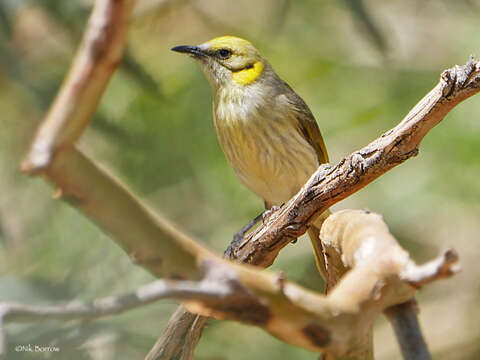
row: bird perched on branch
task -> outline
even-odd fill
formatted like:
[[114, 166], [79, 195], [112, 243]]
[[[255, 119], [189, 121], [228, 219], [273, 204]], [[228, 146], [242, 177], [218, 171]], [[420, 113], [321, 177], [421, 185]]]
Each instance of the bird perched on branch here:
[[[318, 126], [310, 110], [303, 100], [276, 73], [270, 64], [251, 43], [241, 38], [230, 36], [222, 36], [196, 46], [177, 46], [171, 50], [192, 56], [201, 66], [214, 92], [213, 107], [214, 123], [220, 144], [237, 177], [252, 191], [264, 200], [267, 209], [283, 204], [299, 191], [320, 164], [328, 162], [327, 151]], [[324, 214], [308, 229], [320, 271], [324, 276], [324, 262], [319, 236], [319, 229], [324, 218], [328, 214]], [[241, 237], [246, 232], [253, 222], [240, 231]]]

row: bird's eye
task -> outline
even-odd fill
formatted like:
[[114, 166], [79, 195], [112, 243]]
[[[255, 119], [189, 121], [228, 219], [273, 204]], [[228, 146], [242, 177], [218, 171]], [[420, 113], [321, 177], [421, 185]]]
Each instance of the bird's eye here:
[[232, 54], [230, 50], [228, 49], [220, 49], [218, 52], [218, 56], [222, 59], [229, 59]]

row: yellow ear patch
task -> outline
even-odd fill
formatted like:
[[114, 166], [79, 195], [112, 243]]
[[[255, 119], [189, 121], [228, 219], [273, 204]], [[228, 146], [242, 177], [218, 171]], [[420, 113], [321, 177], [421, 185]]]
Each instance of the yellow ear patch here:
[[232, 78], [235, 83], [242, 85], [247, 85], [253, 83], [261, 74], [263, 70], [263, 64], [259, 61], [258, 61], [254, 63], [252, 67], [247, 68], [233, 72], [232, 74]]

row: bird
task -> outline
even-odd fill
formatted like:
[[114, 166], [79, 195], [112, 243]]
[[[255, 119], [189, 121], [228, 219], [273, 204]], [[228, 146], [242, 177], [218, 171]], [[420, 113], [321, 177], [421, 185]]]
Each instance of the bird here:
[[[224, 153], [239, 180], [249, 189], [263, 200], [266, 209], [276, 208], [282, 205], [298, 192], [320, 165], [329, 161], [327, 150], [318, 125], [311, 111], [304, 101], [286, 82], [281, 79], [267, 59], [247, 40], [234, 36], [220, 36], [199, 45], [183, 45], [174, 47], [170, 50], [189, 55], [199, 63], [213, 91], [213, 120], [219, 142]], [[325, 279], [325, 268], [324, 255], [319, 237], [321, 224], [329, 213], [327, 209], [307, 230], [313, 246], [317, 267]], [[239, 232], [240, 238], [261, 217], [259, 216]], [[234, 242], [239, 240], [238, 234], [234, 238]]]

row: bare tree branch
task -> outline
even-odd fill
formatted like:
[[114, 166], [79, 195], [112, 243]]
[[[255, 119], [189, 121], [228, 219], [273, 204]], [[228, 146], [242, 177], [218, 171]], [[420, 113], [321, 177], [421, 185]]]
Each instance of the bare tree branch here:
[[226, 291], [220, 282], [207, 283], [187, 281], [158, 280], [154, 282], [139, 288], [133, 293], [127, 294], [120, 296], [114, 296], [98, 299], [90, 303], [82, 303], [77, 301], [63, 305], [54, 305], [44, 306], [5, 302], [0, 303], [0, 311], [1, 317], [4, 323], [15, 322], [27, 322], [47, 320], [57, 320], [92, 319], [108, 316], [120, 313], [149, 304], [158, 300], [166, 298], [189, 299], [199, 299], [203, 301], [206, 299], [217, 299], [222, 296]]
[[145, 358], [145, 360], [154, 360], [159, 359], [168, 360], [172, 359], [187, 360], [193, 359], [193, 354], [202, 332], [208, 318], [203, 316], [190, 313], [184, 306], [179, 306], [169, 320], [167, 326], [161, 336], [156, 342]]
[[[197, 266], [202, 263], [202, 259], [214, 257], [212, 255], [163, 219], [155, 215], [142, 204], [120, 184], [73, 148], [71, 151], [58, 152], [49, 168], [45, 169], [45, 173], [59, 188], [65, 197], [82, 210], [115, 239], [130, 255], [132, 259], [158, 276], [164, 276], [177, 278], [196, 279], [202, 276], [202, 269]], [[312, 343], [305, 340], [305, 334], [300, 331], [286, 335], [281, 328], [271, 329], [267, 326], [267, 330], [291, 343], [306, 347], [311, 349]], [[219, 312], [210, 308], [191, 308], [203, 314], [214, 315], [220, 318], [228, 318], [233, 314], [226, 312]], [[265, 265], [265, 256], [254, 257], [260, 264]], [[313, 345], [314, 350], [324, 349], [318, 345]], [[282, 229], [290, 234], [291, 228]], [[350, 345], [339, 346], [344, 350]], [[252, 285], [243, 285], [252, 290]], [[309, 206], [307, 200], [303, 206]], [[236, 320], [250, 321], [248, 319], [240, 319]], [[258, 275], [250, 275], [258, 279]], [[403, 302], [409, 298], [401, 298]]]
[[22, 170], [30, 172], [37, 172], [48, 166], [57, 150], [71, 147], [85, 129], [94, 113], [111, 76], [122, 58], [129, 19], [133, 4], [133, 0], [97, 0], [83, 38], [69, 73], [50, 110], [38, 131], [29, 153], [22, 164]]
[[396, 127], [388, 131], [368, 145], [346, 157], [335, 165], [326, 164], [319, 167], [306, 184], [293, 198], [277, 211], [273, 212], [267, 221], [232, 250], [239, 261], [266, 266], [271, 264], [280, 250], [294, 239], [305, 233], [309, 225], [328, 208], [364, 187], [389, 170], [418, 154], [418, 148], [423, 137], [444, 118], [447, 113], [457, 104], [480, 91], [480, 63], [472, 59], [464, 66], [456, 66], [443, 72], [439, 82], [407, 115]]
[[[306, 231], [306, 225], [314, 220], [316, 216], [335, 203], [355, 192], [398, 164], [417, 154], [420, 142], [428, 131], [439, 122], [455, 105], [479, 91], [479, 63], [471, 60], [463, 67], [457, 66], [442, 73], [440, 83], [413, 108], [401, 123], [364, 148], [345, 158], [335, 166], [323, 165], [296, 196], [273, 216], [270, 221], [248, 237], [244, 242], [230, 249], [233, 257], [240, 261], [264, 267], [268, 267], [274, 260], [281, 248]], [[327, 289], [332, 288], [346, 271], [338, 257], [332, 256], [330, 260], [330, 271], [328, 272]], [[175, 332], [175, 327], [172, 323], [158, 340], [154, 347], [162, 347], [166, 339], [175, 338], [179, 339], [178, 345], [183, 341], [182, 330]], [[183, 323], [181, 329], [185, 327], [186, 314], [182, 314]], [[196, 316], [191, 315], [190, 320], [192, 324]], [[417, 280], [411, 279], [414, 286]], [[313, 206], [312, 199], [318, 204]], [[423, 270], [428, 271], [430, 264]], [[406, 278], [413, 276], [405, 273]], [[436, 273], [434, 264], [432, 270]]]
[[[200, 298], [192, 293], [185, 305], [191, 311], [221, 319], [231, 319], [259, 326], [286, 342], [315, 351], [336, 355], [364, 356], [366, 342], [371, 341], [371, 328], [375, 317], [386, 308], [409, 300], [425, 279], [431, 280], [454, 273], [451, 262], [446, 261], [428, 271], [420, 272], [425, 276], [412, 284], [401, 277], [412, 263], [407, 253], [399, 247], [378, 215], [361, 212], [341, 212], [328, 218], [322, 229], [322, 239], [328, 246], [336, 265], [341, 263], [346, 272], [342, 279], [326, 298], [286, 281], [280, 276], [220, 259], [150, 210], [120, 183], [72, 146], [87, 125], [112, 72], [122, 53], [127, 21], [131, 8], [131, 1], [102, 0], [97, 3], [84, 40], [68, 77], [39, 131], [23, 166], [24, 171], [41, 173], [59, 189], [59, 193], [93, 220], [121, 246], [135, 262], [159, 276], [196, 282], [204, 291], [212, 290], [215, 295]], [[323, 165], [298, 194], [235, 250], [236, 257], [245, 262], [268, 266], [283, 246], [306, 231], [309, 224], [328, 207], [353, 193], [396, 165], [416, 154], [418, 145], [425, 134], [444, 117], [457, 103], [479, 91], [479, 64], [472, 60], [465, 66], [447, 70], [438, 84], [399, 125], [363, 149], [354, 153], [335, 166]]]
[[432, 360], [427, 346], [423, 338], [418, 321], [416, 302], [412, 300], [405, 303], [396, 305], [388, 308], [385, 312], [395, 332], [404, 360]]
[[[381, 216], [368, 211], [352, 210], [343, 210], [332, 215], [327, 219], [322, 227], [320, 236], [325, 247], [328, 276], [327, 281], [333, 289], [331, 293], [327, 298], [340, 300], [344, 295], [349, 299], [354, 299], [351, 307], [356, 307], [363, 302], [355, 298], [368, 281], [373, 281], [375, 276], [384, 276], [388, 278], [387, 274], [379, 275], [385, 271], [397, 273], [398, 279], [416, 287], [426, 285], [429, 281], [453, 275], [461, 268], [456, 264], [458, 258], [453, 250], [449, 250], [438, 258], [424, 265], [419, 266], [409, 259], [408, 254], [398, 244], [389, 231]], [[364, 338], [357, 338], [355, 359], [368, 359], [373, 358], [373, 322], [370, 328], [365, 328]], [[389, 287], [384, 281], [377, 277], [377, 282], [372, 288], [371, 297], [384, 296], [379, 294], [382, 287]], [[324, 355], [323, 360], [338, 359], [338, 354], [327, 349]], [[361, 277], [361, 271], [370, 268], [373, 274], [367, 279]], [[403, 290], [396, 283], [394, 292], [397, 297]], [[394, 306], [389, 308], [389, 315], [396, 316], [393, 312], [398, 308]], [[422, 338], [419, 328], [414, 336]], [[359, 292], [351, 297], [355, 286]], [[400, 312], [398, 320], [406, 313]], [[402, 327], [405, 323], [399, 323], [398, 328]], [[421, 349], [419, 341], [417, 348]], [[353, 287], [350, 290], [347, 284]], [[407, 330], [403, 329], [403, 335]]]
[[200, 283], [188, 281], [179, 281], [157, 280], [157, 281], [139, 288], [133, 293], [127, 294], [120, 296], [113, 296], [95, 300], [89, 303], [82, 303], [77, 301], [61, 305], [51, 305], [45, 306], [6, 302], [0, 303], [0, 356], [5, 353], [5, 333], [4, 328], [5, 324], [12, 322], [30, 322], [39, 321], [60, 320], [64, 321], [76, 319], [95, 319], [117, 314], [149, 304], [163, 298], [175, 298], [200, 299], [204, 300], [208, 298], [217, 299], [227, 291], [221, 288], [221, 283]]
[[404, 272], [400, 275], [403, 280], [408, 282], [413, 286], [420, 287], [430, 282], [435, 280], [439, 277], [447, 277], [461, 270], [457, 263], [458, 259], [458, 255], [455, 250], [449, 249], [437, 258], [427, 263], [420, 266], [413, 265], [406, 268]]
[[[364, 344], [371, 344], [371, 328], [377, 315], [393, 305], [406, 302], [413, 297], [417, 289], [399, 276], [408, 268], [415, 267], [408, 254], [398, 245], [379, 215], [358, 210], [345, 210], [332, 215], [326, 220], [322, 229], [322, 239], [340, 254], [345, 267], [351, 269], [327, 297], [319, 295], [295, 285], [279, 275], [232, 263], [211, 255], [207, 257], [204, 252], [199, 253], [192, 266], [196, 268], [196, 273], [182, 272], [183, 265], [176, 266], [172, 271], [190, 281], [159, 281], [141, 288], [134, 294], [103, 299], [91, 304], [71, 304], [60, 306], [29, 306], [21, 304], [0, 304], [0, 319], [4, 322], [52, 319], [67, 320], [77, 318], [93, 318], [118, 313], [168, 296], [186, 300], [185, 304], [191, 311], [221, 319], [236, 320], [261, 327], [285, 342], [319, 352], [325, 351], [332, 356], [350, 356], [356, 359], [364, 359], [370, 348], [365, 349]], [[446, 260], [437, 268], [439, 273], [434, 277], [431, 271], [426, 275], [432, 280], [455, 273], [447, 268], [454, 266], [453, 262]], [[196, 252], [196, 248], [182, 250], [186, 252]]]

